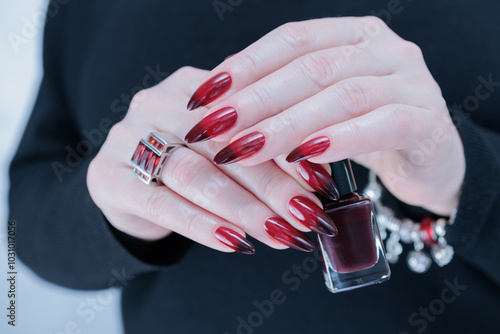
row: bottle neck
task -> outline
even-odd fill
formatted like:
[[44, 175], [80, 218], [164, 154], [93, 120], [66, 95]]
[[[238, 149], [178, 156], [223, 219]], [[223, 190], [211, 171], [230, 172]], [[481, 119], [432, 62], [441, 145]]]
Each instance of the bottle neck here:
[[338, 189], [341, 196], [346, 195], [353, 193], [357, 190], [357, 186], [354, 177], [349, 159], [345, 159], [331, 164], [332, 172], [332, 177]]

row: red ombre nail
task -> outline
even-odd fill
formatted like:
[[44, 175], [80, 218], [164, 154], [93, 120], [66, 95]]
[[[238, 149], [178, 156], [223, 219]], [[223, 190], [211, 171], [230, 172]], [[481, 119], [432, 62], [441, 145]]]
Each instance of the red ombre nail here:
[[187, 110], [193, 110], [206, 105], [210, 103], [225, 93], [230, 87], [232, 83], [232, 80], [229, 74], [225, 72], [219, 74], [212, 77], [206, 81], [195, 91], [187, 105]]
[[317, 205], [311, 200], [302, 196], [295, 196], [289, 201], [288, 208], [290, 213], [305, 226], [317, 233], [329, 236], [335, 236], [338, 232], [333, 222], [327, 214]]
[[294, 228], [283, 219], [279, 217], [270, 217], [265, 223], [265, 228], [267, 233], [273, 238], [280, 242], [289, 247], [297, 250], [306, 252], [310, 252], [314, 251], [315, 247], [313, 243], [303, 232], [299, 231]]
[[298, 173], [314, 190], [323, 196], [330, 199], [334, 200], [338, 200], [340, 196], [338, 189], [335, 183], [332, 178], [325, 169], [321, 165], [312, 163], [306, 160], [299, 162], [297, 169]]
[[256, 153], [261, 150], [265, 143], [265, 137], [262, 133], [258, 132], [253, 132], [233, 142], [220, 151], [214, 158], [213, 161], [217, 164], [228, 164], [236, 162], [248, 157]]
[[289, 162], [296, 162], [308, 159], [315, 156], [320, 154], [327, 150], [330, 145], [330, 140], [327, 136], [322, 136], [310, 140], [302, 144], [296, 148], [287, 156], [286, 160]]
[[222, 243], [234, 250], [243, 254], [254, 254], [255, 250], [254, 246], [246, 239], [238, 233], [231, 229], [226, 227], [220, 226], [215, 231], [215, 235], [218, 240]]
[[192, 143], [201, 142], [217, 136], [227, 131], [233, 127], [236, 123], [237, 119], [237, 113], [235, 109], [231, 107], [225, 107], [209, 115], [204, 118], [191, 129], [185, 137], [185, 141], [188, 143]]

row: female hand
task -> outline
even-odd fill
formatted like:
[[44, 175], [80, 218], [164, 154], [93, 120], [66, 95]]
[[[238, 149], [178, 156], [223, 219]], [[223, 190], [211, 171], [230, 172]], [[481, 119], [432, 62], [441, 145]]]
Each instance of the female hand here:
[[271, 161], [253, 167], [233, 166], [218, 167], [211, 162], [212, 156], [226, 144], [222, 143], [204, 143], [192, 148], [182, 147], [175, 150], [167, 160], [160, 174], [161, 185], [156, 187], [144, 184], [133, 175], [130, 159], [140, 140], [153, 131], [164, 137], [170, 134], [179, 137], [202, 118], [201, 114], [184, 112], [184, 107], [197, 85], [208, 72], [188, 67], [179, 70], [155, 87], [136, 93], [126, 117], [112, 128], [104, 144], [88, 169], [87, 182], [91, 197], [114, 227], [135, 237], [147, 240], [156, 240], [164, 237], [173, 231], [204, 245], [225, 252], [236, 250], [250, 255], [255, 249], [244, 237], [246, 233], [273, 248], [280, 249], [290, 247], [305, 251], [313, 251], [314, 245], [301, 231], [314, 230], [331, 236], [337, 232], [333, 224], [321, 209], [319, 200], [298, 182]]
[[[253, 166], [285, 154], [289, 163], [307, 159], [318, 164], [350, 158], [374, 170], [392, 193], [404, 202], [424, 207], [439, 214], [450, 214], [457, 205], [465, 170], [463, 147], [458, 132], [453, 125], [439, 87], [429, 72], [418, 46], [399, 37], [376, 17], [346, 17], [320, 19], [286, 24], [271, 32], [239, 53], [227, 59], [213, 70], [192, 97], [188, 105], [191, 110], [204, 106], [210, 108], [207, 119], [219, 127], [216, 133], [196, 126], [185, 138], [192, 143], [198, 141], [199, 134], [204, 131], [203, 139], [211, 138], [215, 141], [231, 141], [230, 145], [215, 156], [214, 161], [220, 165], [242, 160], [241, 165]], [[231, 124], [217, 119], [218, 109], [233, 107], [239, 119]]]

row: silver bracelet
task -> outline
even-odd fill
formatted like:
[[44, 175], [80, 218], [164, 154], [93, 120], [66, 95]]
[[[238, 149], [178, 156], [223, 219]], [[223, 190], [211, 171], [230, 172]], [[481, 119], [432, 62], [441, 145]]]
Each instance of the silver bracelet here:
[[[403, 250], [402, 243], [409, 244], [413, 243], [413, 249], [408, 254], [406, 260], [409, 269], [416, 273], [424, 273], [428, 271], [433, 261], [440, 267], [447, 265], [452, 259], [454, 255], [454, 250], [452, 246], [447, 244], [445, 236], [446, 233], [445, 226], [453, 224], [456, 214], [455, 210], [448, 220], [441, 218], [435, 220], [430, 217], [425, 217], [421, 222], [415, 222], [408, 218], [398, 219], [395, 215], [393, 210], [383, 205], [381, 201], [382, 191], [382, 186], [377, 181], [376, 174], [370, 169], [369, 182], [363, 192], [372, 199], [375, 209], [381, 237], [385, 242], [386, 257], [389, 262], [393, 264], [397, 263]], [[430, 255], [426, 252], [426, 248], [429, 249]]]

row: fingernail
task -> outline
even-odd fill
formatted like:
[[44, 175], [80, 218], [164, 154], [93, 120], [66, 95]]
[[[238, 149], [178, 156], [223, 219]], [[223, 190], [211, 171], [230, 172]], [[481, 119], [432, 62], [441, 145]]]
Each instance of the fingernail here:
[[332, 178], [325, 169], [321, 165], [312, 163], [306, 160], [299, 162], [297, 169], [298, 173], [314, 190], [320, 194], [325, 197], [333, 200], [337, 200], [340, 196], [337, 186]]
[[265, 137], [262, 133], [258, 132], [254, 132], [240, 138], [227, 146], [223, 149], [214, 157], [213, 161], [217, 164], [228, 164], [236, 162], [248, 157], [256, 153], [261, 150], [265, 143]]
[[231, 107], [225, 107], [209, 115], [204, 118], [191, 129], [185, 137], [185, 141], [188, 143], [192, 143], [201, 142], [217, 136], [227, 131], [235, 125], [237, 120], [237, 113], [235, 109]]
[[330, 218], [321, 208], [308, 198], [301, 196], [294, 196], [289, 202], [288, 208], [290, 213], [298, 220], [307, 227], [315, 232], [329, 236], [335, 236], [338, 232], [333, 222]]
[[296, 148], [287, 156], [286, 160], [289, 162], [296, 162], [308, 159], [324, 152], [330, 145], [330, 140], [327, 136], [322, 136], [310, 140], [302, 144]]
[[193, 110], [206, 105], [210, 103], [219, 97], [227, 91], [231, 87], [232, 80], [229, 74], [225, 72], [219, 74], [212, 77], [206, 81], [195, 91], [187, 105], [187, 110]]
[[303, 232], [299, 231], [294, 228], [283, 219], [279, 217], [270, 217], [265, 223], [265, 228], [267, 233], [273, 238], [280, 242], [289, 247], [297, 250], [306, 252], [310, 252], [314, 251], [315, 247], [313, 243]]
[[246, 239], [238, 233], [231, 229], [226, 227], [220, 226], [215, 231], [215, 235], [218, 240], [222, 243], [234, 250], [240, 253], [245, 254], [254, 254], [255, 250], [254, 246]]

